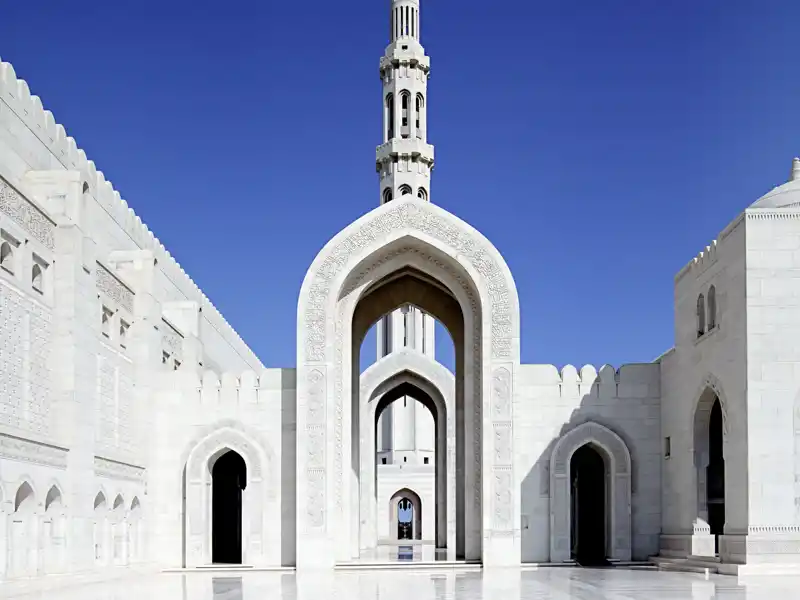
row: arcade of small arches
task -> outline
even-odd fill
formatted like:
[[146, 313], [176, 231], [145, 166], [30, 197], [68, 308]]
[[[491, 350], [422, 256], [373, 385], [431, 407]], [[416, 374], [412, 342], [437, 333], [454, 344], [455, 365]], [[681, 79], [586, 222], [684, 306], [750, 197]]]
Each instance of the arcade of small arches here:
[[[70, 571], [69, 557], [74, 550], [69, 523], [69, 513], [61, 486], [57, 483], [51, 483], [43, 497], [38, 493], [32, 480], [25, 478], [17, 486], [8, 502], [2, 500], [2, 510], [4, 518], [0, 519], [0, 552], [5, 553], [5, 560], [0, 561], [5, 577], [10, 578], [30, 577], [65, 573]], [[91, 510], [92, 535], [95, 567], [124, 566], [144, 561], [143, 543], [142, 510], [138, 495], [128, 503], [122, 494], [117, 494], [110, 508], [102, 490], [95, 496]]]

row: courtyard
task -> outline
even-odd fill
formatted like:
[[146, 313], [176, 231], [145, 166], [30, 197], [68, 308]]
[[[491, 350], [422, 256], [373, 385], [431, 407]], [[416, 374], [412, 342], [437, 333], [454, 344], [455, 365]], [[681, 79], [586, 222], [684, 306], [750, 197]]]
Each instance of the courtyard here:
[[209, 572], [141, 574], [102, 582], [71, 584], [67, 580], [48, 586], [41, 581], [30, 584], [37, 589], [18, 582], [0, 587], [0, 597], [9, 599], [88, 600], [264, 600], [324, 599], [333, 598], [347, 600], [482, 600], [660, 600], [664, 599], [721, 600], [779, 600], [796, 598], [800, 589], [800, 577], [777, 576], [739, 580], [734, 577], [658, 571], [650, 569], [585, 569], [564, 567], [533, 570], [506, 569], [464, 571], [408, 569], [344, 571], [303, 575], [275, 572]]

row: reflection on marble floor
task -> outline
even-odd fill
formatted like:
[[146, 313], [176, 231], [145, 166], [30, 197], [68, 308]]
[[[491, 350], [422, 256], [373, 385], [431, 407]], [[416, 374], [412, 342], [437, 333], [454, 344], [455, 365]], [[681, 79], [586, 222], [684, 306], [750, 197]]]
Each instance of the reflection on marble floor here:
[[448, 549], [437, 549], [434, 544], [414, 542], [399, 544], [379, 544], [374, 550], [362, 550], [358, 563], [361, 564], [373, 562], [383, 563], [388, 562], [430, 562], [455, 560], [454, 551], [448, 555]]
[[800, 577], [765, 577], [742, 582], [733, 577], [712, 576], [708, 581], [702, 575], [649, 570], [553, 568], [534, 571], [504, 570], [464, 573], [415, 571], [410, 569], [302, 575], [256, 572], [225, 575], [207, 573], [161, 574], [102, 583], [78, 585], [32, 594], [28, 593], [10, 594], [0, 586], [0, 594], [3, 598], [65, 600], [322, 600], [333, 598], [348, 600], [567, 600], [684, 600], [780, 600], [800, 597]]

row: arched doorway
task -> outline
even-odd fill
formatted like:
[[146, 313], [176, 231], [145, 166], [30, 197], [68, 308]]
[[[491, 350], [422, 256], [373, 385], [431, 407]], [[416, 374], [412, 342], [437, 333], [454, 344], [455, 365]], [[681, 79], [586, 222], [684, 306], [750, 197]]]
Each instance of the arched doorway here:
[[242, 493], [247, 484], [246, 464], [240, 454], [232, 450], [226, 450], [211, 464], [212, 489], [212, 562], [216, 564], [242, 564]]
[[712, 387], [708, 385], [700, 395], [694, 419], [694, 459], [696, 472], [697, 516], [693, 524], [695, 544], [693, 552], [699, 555], [718, 555], [720, 536], [724, 535], [727, 517], [726, 512], [725, 441], [725, 424], [723, 406], [717, 393]]
[[407, 195], [370, 212], [337, 235], [320, 251], [303, 281], [298, 306], [297, 427], [298, 534], [296, 539], [298, 568], [327, 567], [359, 558], [360, 503], [353, 501], [361, 486], [358, 434], [360, 430], [357, 355], [367, 329], [382, 316], [411, 303], [446, 326], [454, 343], [456, 372], [455, 419], [459, 435], [456, 440], [456, 513], [463, 524], [456, 539], [457, 555], [493, 566], [519, 564], [519, 484], [513, 467], [513, 374], [519, 362], [519, 310], [515, 284], [501, 255], [483, 236], [459, 219], [436, 206]]
[[551, 562], [564, 562], [577, 555], [585, 563], [603, 562], [607, 559], [630, 561], [632, 552], [631, 505], [631, 461], [629, 449], [622, 438], [610, 429], [596, 422], [586, 422], [568, 431], [557, 441], [550, 459], [550, 502], [551, 524], [550, 555]]
[[[276, 489], [273, 452], [266, 438], [236, 420], [224, 419], [207, 425], [186, 445], [183, 456], [183, 525], [184, 567], [201, 567], [211, 565], [218, 558], [228, 561], [238, 558], [241, 563], [256, 566], [281, 564], [281, 545], [265, 542], [266, 536], [280, 540], [282, 527], [280, 495], [271, 491]], [[239, 524], [234, 531], [238, 532], [239, 544], [234, 540], [231, 545], [239, 548], [238, 557], [215, 557], [215, 525], [220, 525], [220, 515], [215, 519], [215, 501], [220, 502], [217, 487], [222, 489], [222, 501], [238, 508], [238, 518], [223, 510], [221, 516], [223, 522], [227, 519]], [[209, 386], [218, 387], [217, 380]]]
[[423, 509], [421, 497], [412, 490], [405, 488], [396, 492], [390, 500], [390, 528], [393, 532], [395, 541], [422, 541], [422, 513]]
[[578, 563], [584, 565], [605, 563], [607, 556], [607, 526], [608, 522], [607, 511], [607, 466], [601, 450], [591, 444], [587, 443], [574, 452], [570, 461], [571, 512], [571, 555]]

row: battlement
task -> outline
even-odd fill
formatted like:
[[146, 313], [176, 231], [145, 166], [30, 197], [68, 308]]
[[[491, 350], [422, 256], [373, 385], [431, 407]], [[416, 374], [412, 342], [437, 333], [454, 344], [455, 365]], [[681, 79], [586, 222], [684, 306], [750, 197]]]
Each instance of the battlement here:
[[296, 389], [296, 369], [268, 368], [258, 372], [249, 370], [238, 373], [228, 372], [219, 374], [211, 370], [198, 371], [182, 367], [175, 374], [181, 377], [182, 385], [186, 388], [197, 390], [200, 403], [211, 405], [261, 404], [267, 401], [268, 395]]
[[585, 365], [579, 370], [571, 364], [566, 365], [560, 370], [552, 364], [522, 365], [519, 381], [522, 386], [558, 386], [560, 396], [568, 396], [578, 394], [592, 394], [606, 396], [633, 397], [658, 397], [660, 382], [660, 365], [656, 363], [624, 364], [618, 369], [606, 364], [597, 369], [592, 365]]
[[67, 135], [65, 128], [56, 122], [52, 113], [44, 109], [40, 98], [31, 94], [27, 82], [17, 78], [12, 65], [0, 60], [0, 98], [50, 151], [66, 170], [74, 170], [80, 173], [90, 193], [95, 199], [140, 248], [152, 250], [162, 270], [173, 283], [190, 299], [198, 302], [205, 317], [212, 325], [235, 342], [237, 352], [244, 357], [249, 357], [260, 364], [254, 353], [190, 277], [114, 188], [104, 175], [77, 145], [75, 140]]
[[679, 271], [675, 278], [677, 282], [692, 269], [697, 269], [701, 272], [708, 268], [712, 264], [717, 260], [717, 241], [716, 238]]

